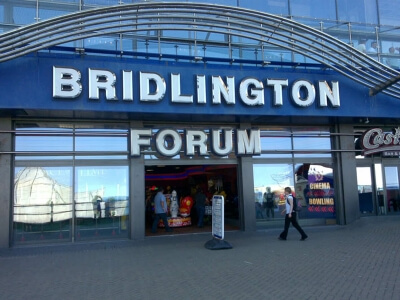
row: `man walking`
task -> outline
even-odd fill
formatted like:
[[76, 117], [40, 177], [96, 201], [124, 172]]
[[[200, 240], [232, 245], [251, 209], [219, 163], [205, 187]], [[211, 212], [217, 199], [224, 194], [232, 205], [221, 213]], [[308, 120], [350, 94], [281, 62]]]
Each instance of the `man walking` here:
[[172, 230], [169, 226], [167, 218], [167, 213], [168, 209], [166, 199], [163, 193], [164, 189], [161, 187], [155, 197], [154, 200], [155, 215], [152, 227], [152, 233], [156, 233], [159, 220], [161, 218], [164, 224], [165, 228], [167, 232], [171, 232]]
[[292, 191], [290, 187], [285, 187], [286, 205], [286, 209], [282, 211], [282, 214], [285, 213], [285, 223], [283, 232], [280, 234], [279, 239], [282, 240], [286, 240], [290, 223], [292, 223], [293, 227], [295, 227], [301, 235], [301, 239], [299, 240], [303, 241], [307, 239], [308, 237], [301, 227], [300, 226], [297, 221], [297, 215], [294, 207], [294, 203], [292, 193]]

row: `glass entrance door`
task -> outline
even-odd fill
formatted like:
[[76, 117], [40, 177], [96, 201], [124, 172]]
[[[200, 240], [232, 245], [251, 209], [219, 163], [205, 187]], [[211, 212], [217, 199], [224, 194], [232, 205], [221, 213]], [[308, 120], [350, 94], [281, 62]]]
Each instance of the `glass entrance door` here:
[[372, 180], [372, 172], [370, 166], [357, 167], [357, 182], [358, 186], [359, 204], [360, 212], [364, 215], [369, 214], [373, 214], [375, 210], [374, 209], [373, 189]]
[[400, 214], [400, 199], [399, 176], [399, 166], [384, 166], [385, 183], [385, 187], [387, 211], [388, 214]]

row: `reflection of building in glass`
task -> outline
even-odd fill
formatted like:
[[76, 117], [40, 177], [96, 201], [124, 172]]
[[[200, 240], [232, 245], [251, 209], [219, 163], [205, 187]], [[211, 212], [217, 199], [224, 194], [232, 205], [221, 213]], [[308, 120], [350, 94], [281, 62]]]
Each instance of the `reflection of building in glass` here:
[[108, 198], [104, 196], [104, 188], [96, 190], [81, 192], [75, 194], [75, 211], [76, 217], [81, 218], [101, 218], [110, 217], [125, 216], [129, 214], [129, 200], [125, 197], [108, 197]]
[[45, 169], [38, 167], [27, 167], [18, 172], [15, 179], [14, 194], [14, 221], [19, 222], [35, 224], [66, 220], [72, 218], [72, 206], [71, 187], [57, 183], [56, 181], [49, 176]]
[[[38, 167], [27, 167], [18, 172], [15, 179], [14, 214], [14, 221], [23, 223], [38, 224], [67, 220], [72, 218], [72, 187], [60, 184], [49, 175], [44, 168]], [[75, 215], [79, 218], [101, 218], [128, 215], [128, 199], [119, 197], [103, 198], [104, 191], [103, 189], [82, 192], [75, 194]]]
[[79, 192], [75, 194], [75, 203], [76, 217], [81, 218], [96, 218], [97, 214], [101, 214], [101, 207], [99, 213], [97, 208], [98, 204], [101, 204], [96, 201], [102, 201], [104, 195], [104, 189], [97, 189], [99, 190], [89, 191]]

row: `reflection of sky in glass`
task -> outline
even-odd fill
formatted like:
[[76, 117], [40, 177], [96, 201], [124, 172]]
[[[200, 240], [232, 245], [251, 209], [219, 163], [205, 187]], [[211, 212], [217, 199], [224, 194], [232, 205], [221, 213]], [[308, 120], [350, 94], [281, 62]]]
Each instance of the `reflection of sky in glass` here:
[[253, 169], [254, 183], [254, 187], [260, 187], [264, 186], [277, 187], [293, 186], [293, 172], [291, 164], [269, 164], [267, 165], [254, 165]]
[[262, 150], [291, 150], [291, 144], [290, 137], [262, 137], [261, 140], [261, 144]]
[[[65, 186], [71, 186], [72, 178], [72, 168], [70, 167], [41, 167], [39, 168], [45, 170], [48, 176], [52, 179], [58, 184]], [[16, 167], [15, 170], [15, 174], [19, 174], [17, 173], [24, 169], [25, 169], [25, 167]]]
[[76, 137], [76, 151], [127, 151], [127, 137]]
[[357, 170], [357, 184], [360, 185], [366, 185], [371, 186], [371, 172], [370, 167], [357, 167], [356, 172]]
[[65, 136], [16, 136], [16, 145], [15, 147], [16, 151], [73, 151], [73, 138]]
[[330, 138], [326, 137], [325, 138], [317, 137], [294, 137], [293, 141], [294, 143], [294, 149], [305, 149], [326, 150], [330, 150], [331, 148]]
[[[72, 130], [67, 128], [44, 128], [34, 127], [32, 128], [17, 128], [17, 133], [15, 139], [15, 150], [18, 151], [73, 151], [73, 140], [72, 136], [66, 136], [72, 134]], [[32, 136], [19, 135], [18, 131], [32, 132]]]
[[254, 158], [273, 157], [290, 157], [293, 155], [290, 153], [282, 153], [269, 152], [269, 151], [277, 151], [281, 150], [288, 151], [292, 150], [291, 137], [289, 136], [290, 132], [286, 130], [262, 130], [260, 142], [261, 142], [261, 147], [262, 151], [266, 151], [270, 153], [263, 153], [259, 156]]
[[101, 190], [104, 192], [103, 197], [114, 197], [118, 196], [123, 197], [128, 197], [128, 166], [108, 166], [90, 167], [84, 166], [86, 167], [76, 167], [76, 186], [77, 190], [75, 192], [81, 193], [84, 192], [88, 192], [97, 190]]
[[380, 164], [375, 164], [375, 180], [377, 189], [383, 189], [383, 182], [382, 169], [382, 165]]
[[386, 187], [389, 188], [399, 188], [399, 182], [398, 178], [397, 167], [385, 167], [385, 171]]
[[76, 130], [75, 143], [75, 149], [73, 148], [74, 138], [72, 129], [66, 128], [49, 128], [18, 128], [17, 131], [30, 133], [32, 135], [28, 135], [17, 134], [15, 140], [15, 147], [16, 151], [99, 151], [128, 151], [128, 145], [127, 130], [115, 129], [94, 129], [88, 128]]

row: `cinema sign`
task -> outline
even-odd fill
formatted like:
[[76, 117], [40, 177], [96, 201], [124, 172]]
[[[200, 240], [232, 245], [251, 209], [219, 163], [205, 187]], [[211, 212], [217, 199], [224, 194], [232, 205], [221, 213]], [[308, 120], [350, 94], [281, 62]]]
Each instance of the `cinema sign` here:
[[379, 128], [373, 128], [365, 132], [362, 137], [362, 146], [364, 155], [368, 155], [376, 153], [382, 152], [384, 156], [399, 156], [400, 150], [400, 127], [392, 129], [392, 132], [385, 132]]
[[140, 156], [143, 150], [154, 147], [159, 154], [166, 157], [172, 157], [178, 155], [182, 150], [186, 156], [192, 156], [196, 154], [203, 156], [209, 156], [210, 152], [218, 156], [226, 156], [235, 151], [237, 156], [261, 155], [260, 129], [212, 129], [208, 131], [202, 130], [196, 130], [190, 129], [179, 132], [174, 129], [160, 129], [155, 133], [150, 129], [131, 129], [131, 156]]

